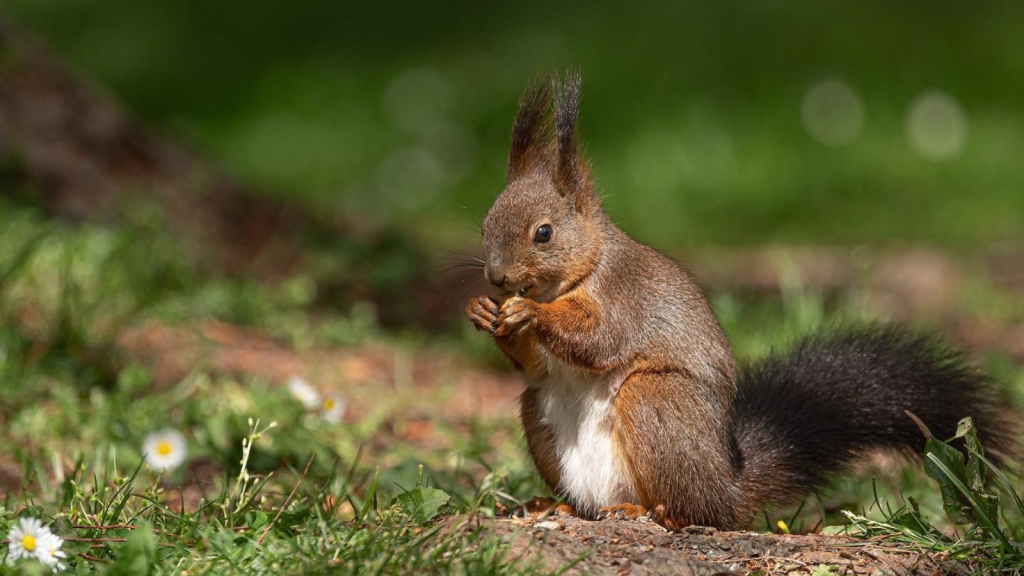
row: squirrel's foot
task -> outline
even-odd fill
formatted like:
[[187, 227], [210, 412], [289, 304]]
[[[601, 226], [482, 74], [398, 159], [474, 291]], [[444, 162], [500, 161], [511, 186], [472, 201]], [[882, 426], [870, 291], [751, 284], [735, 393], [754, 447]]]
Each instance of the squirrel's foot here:
[[530, 325], [535, 321], [536, 303], [531, 300], [516, 296], [505, 301], [502, 305], [496, 322], [495, 337], [503, 337], [522, 330]]
[[482, 296], [470, 300], [466, 310], [467, 315], [477, 329], [493, 333], [496, 327], [498, 318], [500, 311], [498, 303], [486, 296]]
[[570, 505], [561, 503], [554, 499], [545, 497], [536, 497], [522, 505], [515, 508], [512, 513], [513, 516], [526, 518], [539, 519], [551, 516], [576, 516], [577, 514], [574, 508]]
[[678, 532], [687, 524], [682, 524], [674, 518], [667, 516], [665, 505], [659, 505], [649, 511], [649, 515], [655, 522], [671, 531]]
[[648, 515], [648, 510], [643, 506], [638, 504], [624, 503], [603, 508], [597, 513], [597, 520], [611, 519], [624, 520], [633, 520]]

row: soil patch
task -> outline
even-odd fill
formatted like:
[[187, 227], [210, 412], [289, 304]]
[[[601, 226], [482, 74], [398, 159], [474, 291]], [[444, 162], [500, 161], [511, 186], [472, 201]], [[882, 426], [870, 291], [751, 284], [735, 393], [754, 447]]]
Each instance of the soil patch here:
[[722, 532], [711, 528], [691, 527], [677, 533], [670, 532], [648, 519], [588, 521], [572, 517], [562, 517], [534, 520], [517, 518], [492, 520], [475, 517], [458, 517], [447, 520], [454, 529], [469, 530], [484, 524], [510, 547], [509, 556], [522, 563], [537, 562], [552, 570], [576, 562], [567, 574], [708, 576], [722, 574], [811, 574], [822, 565], [830, 566], [834, 575], [906, 574], [910, 575], [971, 574], [970, 567], [921, 550], [892, 547], [880, 542], [841, 536], [760, 534], [749, 532]]

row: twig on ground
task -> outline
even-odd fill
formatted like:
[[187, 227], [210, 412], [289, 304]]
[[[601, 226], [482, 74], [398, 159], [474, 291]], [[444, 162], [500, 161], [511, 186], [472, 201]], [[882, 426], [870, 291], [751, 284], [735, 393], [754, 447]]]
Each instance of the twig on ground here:
[[314, 452], [308, 461], [303, 472], [290, 493], [279, 509], [273, 520], [269, 523], [257, 541], [257, 545], [261, 545], [265, 537], [287, 507], [297, 491], [302, 482], [308, 473], [312, 464], [316, 457], [316, 453]]

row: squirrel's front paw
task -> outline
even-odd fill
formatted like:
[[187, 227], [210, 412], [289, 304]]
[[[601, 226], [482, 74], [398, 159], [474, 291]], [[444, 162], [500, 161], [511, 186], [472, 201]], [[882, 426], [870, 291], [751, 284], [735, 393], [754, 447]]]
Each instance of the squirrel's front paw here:
[[486, 296], [482, 296], [470, 300], [466, 310], [468, 316], [478, 330], [482, 330], [490, 332], [494, 332], [499, 314], [499, 308], [498, 303]]
[[531, 325], [535, 322], [536, 305], [534, 301], [517, 296], [509, 299], [501, 306], [499, 315], [496, 321], [496, 328], [493, 333], [495, 337], [503, 337], [518, 332]]

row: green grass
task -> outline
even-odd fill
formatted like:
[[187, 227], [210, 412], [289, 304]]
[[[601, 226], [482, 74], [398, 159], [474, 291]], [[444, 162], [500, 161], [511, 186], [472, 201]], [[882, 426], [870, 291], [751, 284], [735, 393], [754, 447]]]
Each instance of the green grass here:
[[962, 420], [956, 438], [966, 438], [966, 455], [942, 439], [936, 439], [919, 423], [929, 440], [925, 452], [924, 468], [928, 476], [936, 480], [940, 487], [946, 520], [958, 525], [958, 531], [939, 530], [912, 495], [904, 504], [893, 506], [890, 500], [879, 498], [876, 492], [874, 504], [883, 517], [876, 520], [850, 511], [843, 511], [849, 521], [846, 525], [826, 528], [827, 533], [855, 535], [891, 544], [907, 546], [950, 559], [963, 561], [977, 573], [1016, 573], [1024, 568], [1024, 543], [1020, 540], [1024, 522], [1024, 505], [1019, 496], [1017, 483], [986, 459], [970, 419]]
[[[537, 566], [513, 561], [504, 544], [483, 528], [462, 531], [457, 523], [431, 522], [437, 515], [468, 506], [447, 505], [448, 494], [425, 485], [421, 476], [415, 485], [393, 497], [379, 486], [376, 474], [368, 486], [356, 487], [366, 477], [339, 474], [339, 467], [307, 476], [304, 472], [255, 473], [242, 464], [234, 484], [226, 477], [220, 490], [203, 499], [194, 511], [166, 507], [166, 487], [176, 482], [138, 466], [120, 469], [116, 465], [117, 444], [100, 442], [91, 456], [78, 456], [73, 475], [51, 485], [44, 481], [38, 494], [23, 494], [14, 505], [22, 516], [53, 518], [53, 528], [67, 539], [64, 548], [76, 573], [143, 574], [205, 573], [290, 574], [350, 573], [401, 574], [416, 573], [537, 574]], [[271, 431], [290, 432], [280, 424], [260, 430], [255, 422], [246, 438], [254, 452], [271, 439]], [[0, 566], [0, 573], [21, 573], [38, 564], [24, 560], [12, 568]], [[15, 522], [13, 512], [0, 507], [0, 533]], [[469, 507], [477, 509], [495, 495], [484, 490]], [[349, 505], [352, 513], [334, 513], [339, 503]], [[26, 455], [27, 470], [34, 473], [33, 456]], [[268, 500], [287, 504], [275, 512]], [[243, 443], [241, 451], [243, 464], [248, 458]]]
[[[119, 330], [149, 322], [181, 324], [209, 317], [259, 327], [299, 349], [309, 345], [351, 345], [373, 337], [377, 328], [363, 314], [313, 313], [308, 297], [296, 298], [287, 281], [279, 288], [211, 278], [186, 264], [158, 230], [137, 227], [116, 231], [92, 227], [73, 228], [39, 219], [29, 211], [12, 209], [0, 236], [0, 386], [4, 391], [1, 419], [5, 430], [0, 462], [21, 471], [20, 489], [11, 490], [0, 508], [0, 534], [5, 534], [18, 516], [44, 517], [63, 538], [74, 571], [133, 574], [197, 572], [210, 573], [405, 573], [533, 574], [538, 567], [509, 559], [504, 545], [483, 528], [457, 530], [434, 517], [469, 510], [492, 511], [497, 494], [524, 499], [540, 490], [519, 450], [487, 442], [498, 432], [514, 440], [514, 421], [468, 423], [471, 431], [437, 426], [456, 448], [427, 451], [406, 448], [380, 428], [388, 426], [410, 400], [392, 393], [348, 424], [333, 424], [301, 407], [278, 382], [210, 375], [202, 367], [167, 389], [154, 390], [152, 367], [131, 362], [115, 346]], [[141, 444], [147, 433], [168, 427], [182, 431], [188, 440], [189, 465], [161, 475], [142, 464]], [[192, 494], [188, 509], [181, 510], [181, 490], [194, 489], [197, 474], [206, 482], [201, 502]], [[437, 509], [409, 500], [423, 494], [444, 500]], [[24, 561], [12, 568], [0, 566], [0, 574], [32, 569], [33, 563]], [[300, 472], [315, 454], [316, 459], [303, 479]], [[286, 498], [289, 504], [276, 520], [277, 509]]]
[[[40, 218], [31, 211], [10, 207], [0, 232], [0, 417], [6, 433], [0, 448], [0, 468], [21, 470], [20, 483], [0, 506], [0, 535], [21, 516], [43, 517], [64, 539], [73, 572], [122, 574], [347, 573], [541, 574], [554, 568], [524, 561], [485, 528], [456, 529], [461, 512], [493, 514], [498, 501], [508, 505], [545, 493], [528, 460], [514, 416], [435, 424], [435, 442], [423, 447], [402, 440], [401, 430], [413, 402], [444, 403], [444, 391], [394, 390], [375, 395], [372, 406], [336, 425], [305, 409], [277, 381], [213, 373], [200, 363], [184, 379], [154, 388], [153, 366], [127, 358], [116, 344], [119, 331], [152, 322], [181, 327], [210, 317], [259, 329], [296, 350], [374, 342], [388, 346], [456, 350], [482, 360], [488, 357], [470, 329], [431, 339], [423, 335], [399, 338], [381, 329], [361, 308], [333, 312], [317, 307], [300, 277], [269, 285], [217, 278], [190, 265], [158, 225], [145, 221], [122, 228], [73, 227]], [[914, 468], [894, 472], [867, 468], [808, 499], [800, 509], [770, 510], [755, 528], [772, 532], [781, 518], [797, 533], [837, 525], [867, 537], [892, 532], [894, 545], [913, 544], [986, 566], [1019, 567], [1023, 522], [1005, 493], [999, 527], [1011, 546], [999, 542], [994, 532], [947, 521], [936, 485]], [[860, 315], [851, 298], [822, 296], [793, 284], [778, 299], [727, 293], [714, 293], [711, 298], [740, 357], [756, 357], [781, 341], [821, 323]], [[160, 474], [143, 465], [141, 446], [147, 433], [169, 427], [184, 433], [190, 458], [183, 468]], [[994, 354], [990, 365], [1009, 381], [1024, 385], [1024, 370]], [[31, 562], [0, 568], [0, 574], [32, 569]]]

